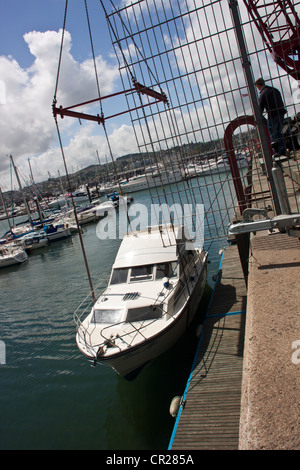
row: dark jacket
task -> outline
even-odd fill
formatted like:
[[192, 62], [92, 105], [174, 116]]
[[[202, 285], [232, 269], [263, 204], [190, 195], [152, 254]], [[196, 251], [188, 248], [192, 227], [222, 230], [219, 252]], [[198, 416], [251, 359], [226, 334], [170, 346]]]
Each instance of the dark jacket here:
[[259, 99], [259, 103], [260, 109], [263, 114], [265, 109], [268, 113], [268, 118], [275, 117], [273, 116], [283, 115], [287, 112], [284, 106], [284, 104], [280, 93], [277, 89], [270, 86], [265, 85], [260, 92]]

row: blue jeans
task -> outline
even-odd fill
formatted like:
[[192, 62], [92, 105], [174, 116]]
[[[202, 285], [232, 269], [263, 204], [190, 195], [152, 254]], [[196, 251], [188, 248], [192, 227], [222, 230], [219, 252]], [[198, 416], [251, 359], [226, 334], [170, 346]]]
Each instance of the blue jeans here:
[[284, 115], [276, 115], [278, 116], [271, 117], [267, 120], [267, 124], [268, 130], [270, 135], [271, 143], [276, 142], [278, 147], [278, 154], [283, 156], [284, 152], [285, 154], [286, 148], [282, 132], [282, 129], [284, 121]]

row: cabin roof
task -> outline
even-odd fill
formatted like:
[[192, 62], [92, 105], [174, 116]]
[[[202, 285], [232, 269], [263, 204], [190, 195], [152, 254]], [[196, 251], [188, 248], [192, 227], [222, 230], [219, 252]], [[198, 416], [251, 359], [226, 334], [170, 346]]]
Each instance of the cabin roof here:
[[177, 246], [176, 242], [182, 238], [182, 227], [174, 227], [174, 231], [169, 224], [168, 226], [163, 226], [161, 229], [157, 226], [144, 230], [130, 233], [125, 236], [121, 244], [114, 263], [113, 268], [131, 267], [136, 266], [153, 264], [165, 262], [176, 261], [178, 256]]

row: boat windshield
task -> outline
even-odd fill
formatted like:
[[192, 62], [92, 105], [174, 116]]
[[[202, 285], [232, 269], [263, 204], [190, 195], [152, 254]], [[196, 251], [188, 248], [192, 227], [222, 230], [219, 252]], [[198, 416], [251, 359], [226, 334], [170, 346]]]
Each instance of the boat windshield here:
[[144, 266], [139, 266], [131, 268], [130, 278], [130, 282], [136, 282], [153, 279], [153, 270], [154, 266], [152, 265], [142, 265]]
[[159, 280], [165, 277], [171, 278], [173, 277], [177, 277], [178, 265], [176, 261], [170, 262], [161, 263], [154, 265], [146, 265], [138, 266], [130, 268], [118, 268], [114, 269], [111, 278], [110, 284], [118, 284], [130, 282], [138, 282], [152, 280]]
[[177, 275], [177, 266], [178, 266], [177, 262], [168, 262], [164, 263], [161, 263], [157, 265], [156, 270], [156, 280], [161, 279], [165, 277], [171, 278], [172, 277], [176, 277]]
[[124, 311], [123, 309], [94, 309], [93, 315], [92, 316], [91, 323], [118, 323], [122, 321], [122, 319]]
[[112, 275], [111, 279], [110, 284], [117, 284], [126, 283], [127, 281], [129, 268], [118, 268], [118, 269], [114, 269]]

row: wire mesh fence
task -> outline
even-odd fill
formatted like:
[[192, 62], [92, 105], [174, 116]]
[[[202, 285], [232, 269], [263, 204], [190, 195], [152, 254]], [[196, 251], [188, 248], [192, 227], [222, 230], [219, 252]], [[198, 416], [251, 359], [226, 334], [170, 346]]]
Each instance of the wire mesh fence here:
[[[160, 1], [145, 0], [129, 3], [118, 9], [111, 3], [111, 13], [105, 8], [112, 40], [118, 60], [124, 90], [131, 90], [133, 82], [140, 84], [139, 92], [127, 91], [126, 98], [136, 139], [144, 162], [144, 169], [152, 167], [162, 184], [149, 188], [152, 203], [162, 202], [162, 197], [173, 201], [176, 186], [177, 200], [182, 204], [193, 201], [204, 205], [205, 221], [205, 240], [209, 241], [226, 237], [228, 226], [235, 214], [239, 214], [239, 196], [236, 192], [236, 178], [242, 186], [247, 206], [252, 205], [276, 211], [270, 180], [261, 146], [261, 136], [257, 130], [256, 121], [235, 126], [232, 133], [232, 143], [238, 169], [238, 175], [232, 173], [224, 138], [225, 133], [234, 120], [253, 115], [253, 106], [247, 78], [244, 73], [245, 63], [240, 51], [232, 15], [232, 2], [223, 0], [210, 1], [180, 0], [168, 0]], [[292, 42], [300, 38], [293, 32], [298, 31], [300, 2], [276, 2], [262, 1], [250, 2], [246, 1], [237, 3], [253, 81], [262, 76], [267, 85], [276, 87], [281, 93], [286, 111], [283, 132], [286, 148], [285, 157], [279, 160], [288, 181], [288, 191], [294, 210], [299, 211], [299, 183], [300, 115], [299, 111], [300, 95], [297, 75], [291, 73], [291, 68], [297, 72], [299, 67], [297, 53], [292, 47]], [[276, 50], [278, 58], [275, 62], [269, 37], [279, 42], [289, 42], [291, 46], [288, 52]]]

